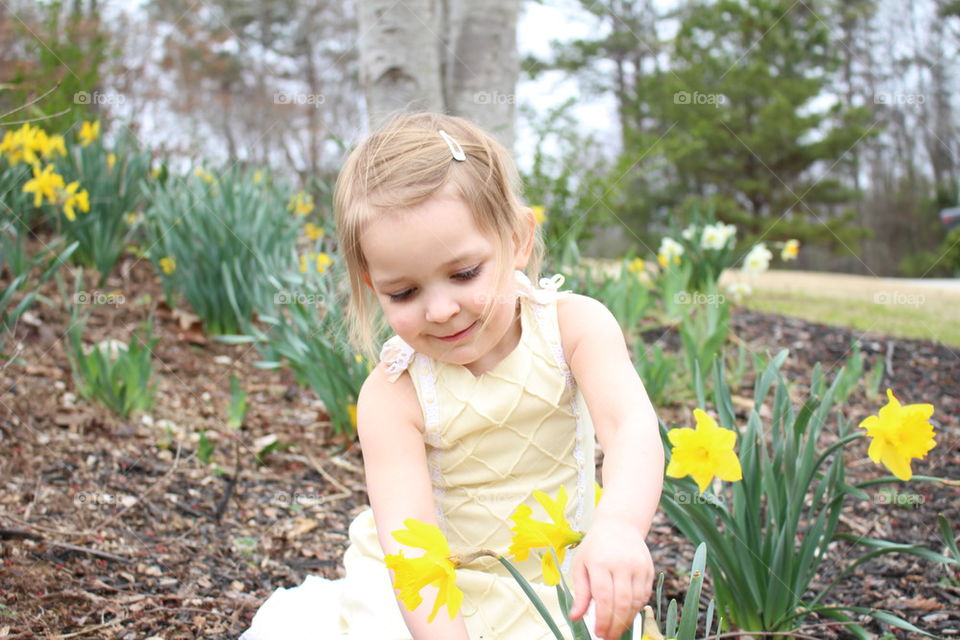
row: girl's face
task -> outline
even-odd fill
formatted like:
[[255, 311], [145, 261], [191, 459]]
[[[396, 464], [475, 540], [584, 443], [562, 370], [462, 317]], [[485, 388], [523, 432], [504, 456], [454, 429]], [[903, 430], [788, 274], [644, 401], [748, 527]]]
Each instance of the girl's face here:
[[[498, 243], [478, 230], [467, 204], [448, 186], [420, 205], [375, 219], [361, 234], [360, 246], [369, 268], [368, 275], [377, 298], [393, 331], [416, 351], [442, 361], [463, 365], [477, 373], [488, 369], [511, 351], [519, 332], [519, 319], [516, 313], [517, 295], [511, 269], [499, 280], [496, 271]], [[529, 247], [509, 249], [514, 268], [525, 268], [533, 242]], [[491, 298], [494, 302], [491, 321], [480, 331], [479, 327], [482, 311]]]

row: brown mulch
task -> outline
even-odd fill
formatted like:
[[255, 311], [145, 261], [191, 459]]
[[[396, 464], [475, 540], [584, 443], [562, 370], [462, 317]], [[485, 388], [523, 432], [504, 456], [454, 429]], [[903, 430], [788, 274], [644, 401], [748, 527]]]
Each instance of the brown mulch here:
[[[157, 309], [155, 363], [159, 388], [154, 409], [125, 420], [77, 394], [61, 336], [70, 322], [54, 283], [43, 288], [51, 304], [37, 305], [18, 325], [5, 346], [18, 357], [0, 364], [0, 638], [236, 638], [260, 604], [276, 587], [297, 585], [311, 572], [334, 578], [342, 574], [340, 563], [351, 519], [365, 507], [361, 454], [351, 438], [336, 438], [314, 393], [297, 387], [288, 373], [254, 368], [259, 355], [249, 345], [229, 346], [207, 341], [175, 312]], [[960, 478], [960, 356], [937, 343], [889, 338], [741, 310], [734, 314], [734, 331], [751, 350], [792, 349], [787, 372], [802, 390], [814, 362], [821, 362], [829, 376], [843, 362], [852, 339], [858, 339], [871, 367], [880, 360], [888, 364], [882, 387], [892, 387], [903, 402], [932, 402], [939, 443], [924, 462], [914, 462], [915, 473]], [[960, 575], [908, 556], [887, 556], [868, 563], [836, 585], [830, 601], [888, 608], [933, 634], [960, 636]], [[935, 522], [937, 512], [960, 524], [960, 488], [917, 482], [908, 488], [920, 497], [908, 504], [850, 503], [841, 528], [854, 534], [920, 543], [939, 552], [944, 548]], [[126, 341], [163, 294], [148, 264], [125, 259], [100, 293], [121, 292], [125, 302], [92, 307], [85, 338], [92, 343], [111, 337]], [[667, 573], [665, 595], [675, 598], [684, 586], [693, 548], [659, 515], [650, 534], [655, 563]], [[226, 428], [232, 372], [249, 393], [247, 417], [239, 433]], [[848, 403], [849, 417], [857, 422], [884, 403], [859, 388]], [[821, 581], [829, 581], [855, 553], [840, 543], [823, 567]], [[849, 462], [853, 479], [875, 477], [882, 472], [865, 458], [865, 449]], [[275, 435], [283, 446], [257, 464], [255, 441]], [[205, 465], [196, 456], [201, 429], [217, 447]], [[689, 422], [689, 409], [666, 407], [660, 413], [669, 423]], [[850, 637], [837, 627], [819, 627], [813, 634], [823, 637]], [[870, 632], [881, 634], [889, 628], [868, 621]]]

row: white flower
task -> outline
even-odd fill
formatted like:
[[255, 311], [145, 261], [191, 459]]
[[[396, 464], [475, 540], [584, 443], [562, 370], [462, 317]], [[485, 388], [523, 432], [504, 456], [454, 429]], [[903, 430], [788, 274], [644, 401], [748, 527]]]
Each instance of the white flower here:
[[752, 274], [759, 274], [764, 272], [768, 269], [772, 254], [766, 247], [764, 243], [758, 243], [749, 253], [744, 260], [743, 271]]
[[681, 244], [669, 237], [664, 237], [659, 248], [658, 255], [665, 256], [668, 260], [682, 256], [684, 252], [684, 248]]
[[727, 288], [727, 292], [735, 303], [741, 303], [744, 297], [749, 295], [753, 292], [751, 286], [745, 282], [733, 282]]
[[684, 229], [681, 233], [682, 237], [687, 240], [692, 240], [697, 230], [695, 225], [690, 225]]
[[701, 237], [701, 248], [711, 250], [720, 250], [724, 248], [727, 239], [725, 232], [724, 225], [718, 224], [716, 225], [709, 225], [705, 226]]

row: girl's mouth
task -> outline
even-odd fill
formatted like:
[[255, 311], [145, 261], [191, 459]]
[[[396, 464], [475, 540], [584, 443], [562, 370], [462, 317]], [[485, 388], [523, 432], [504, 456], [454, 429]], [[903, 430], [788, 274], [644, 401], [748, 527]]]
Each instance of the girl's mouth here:
[[438, 337], [438, 339], [449, 342], [457, 341], [465, 337], [470, 333], [476, 325], [476, 321], [470, 325], [466, 328], [458, 333], [443, 337]]

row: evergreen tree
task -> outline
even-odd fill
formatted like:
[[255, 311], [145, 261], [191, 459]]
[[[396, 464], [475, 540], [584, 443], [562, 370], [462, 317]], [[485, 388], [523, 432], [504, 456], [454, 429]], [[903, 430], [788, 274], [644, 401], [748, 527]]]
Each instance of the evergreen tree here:
[[787, 0], [724, 0], [691, 2], [686, 9], [671, 48], [671, 67], [648, 76], [640, 108], [658, 127], [627, 139], [626, 161], [647, 153], [667, 162], [657, 181], [639, 180], [644, 199], [663, 211], [685, 206], [712, 209], [720, 219], [739, 225], [749, 236], [781, 239], [787, 235], [829, 244], [852, 244], [861, 233], [850, 223], [854, 212], [840, 210], [858, 194], [835, 178], [850, 149], [872, 133], [865, 111], [834, 100], [832, 106], [819, 106], [830, 99], [823, 94], [839, 64], [830, 41], [830, 31], [811, 3], [794, 3]]

